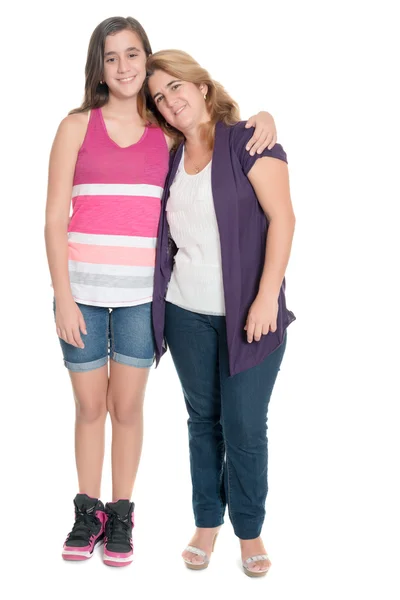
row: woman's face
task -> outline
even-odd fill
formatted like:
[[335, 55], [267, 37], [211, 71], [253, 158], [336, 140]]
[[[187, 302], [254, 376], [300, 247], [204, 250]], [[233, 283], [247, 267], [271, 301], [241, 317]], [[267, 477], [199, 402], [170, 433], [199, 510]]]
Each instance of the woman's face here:
[[200, 124], [210, 120], [204, 97], [208, 90], [207, 85], [203, 84], [199, 86], [193, 83], [180, 80], [161, 70], [157, 70], [149, 79], [149, 90], [153, 98], [157, 108], [167, 122], [185, 135], [190, 131], [197, 128]]
[[106, 37], [104, 55], [104, 79], [108, 86], [111, 93], [117, 97], [123, 99], [131, 98], [138, 94], [143, 84], [146, 74], [146, 62], [147, 58], [140, 37], [132, 31], [128, 29]]

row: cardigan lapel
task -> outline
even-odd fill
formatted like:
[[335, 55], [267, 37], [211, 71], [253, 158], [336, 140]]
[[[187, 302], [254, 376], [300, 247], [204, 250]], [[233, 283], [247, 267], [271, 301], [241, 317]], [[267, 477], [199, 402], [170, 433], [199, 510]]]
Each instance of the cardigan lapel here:
[[168, 176], [168, 181], [166, 187], [169, 191], [169, 189], [174, 179], [181, 159], [183, 151], [184, 144], [182, 142], [178, 147], [172, 158], [171, 156], [170, 172]]
[[[230, 127], [218, 121], [216, 126], [211, 178], [214, 203], [220, 237], [222, 267], [226, 315], [226, 323], [228, 347], [230, 350], [239, 329], [241, 291], [239, 231], [238, 196], [232, 162], [230, 142]], [[232, 371], [233, 365], [230, 365]]]
[[167, 278], [168, 283], [172, 267], [168, 249], [169, 244], [168, 235], [168, 227], [166, 211], [166, 207], [170, 193], [170, 188], [176, 174], [183, 152], [183, 143], [182, 143], [170, 160], [170, 171], [167, 177], [164, 189], [161, 206], [161, 217], [160, 219], [158, 239], [161, 240], [161, 245], [162, 247], [158, 255], [164, 259], [160, 261], [160, 269], [163, 275]]

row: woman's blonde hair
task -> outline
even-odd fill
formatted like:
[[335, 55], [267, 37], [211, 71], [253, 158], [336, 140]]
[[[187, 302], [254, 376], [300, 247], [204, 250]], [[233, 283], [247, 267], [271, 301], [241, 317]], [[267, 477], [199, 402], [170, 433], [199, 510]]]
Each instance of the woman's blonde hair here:
[[147, 62], [147, 71], [148, 75], [145, 82], [145, 93], [147, 106], [153, 113], [164, 132], [173, 138], [176, 146], [185, 139], [182, 133], [168, 124], [158, 110], [149, 90], [148, 79], [158, 70], [163, 71], [180, 80], [193, 83], [199, 86], [204, 83], [208, 88], [206, 100], [206, 105], [211, 121], [203, 125], [203, 135], [210, 148], [213, 148], [214, 142], [215, 124], [220, 121], [228, 125], [232, 125], [240, 121], [239, 107], [220, 83], [212, 79], [207, 70], [203, 68], [187, 53], [179, 50], [164, 50], [151, 55]]

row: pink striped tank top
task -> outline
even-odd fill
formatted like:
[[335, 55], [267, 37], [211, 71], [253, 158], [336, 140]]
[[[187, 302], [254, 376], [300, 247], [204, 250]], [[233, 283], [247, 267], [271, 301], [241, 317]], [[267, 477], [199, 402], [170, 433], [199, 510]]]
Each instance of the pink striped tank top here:
[[72, 198], [72, 214], [68, 229], [69, 271], [72, 294], [76, 302], [91, 305], [112, 307], [137, 305], [152, 301], [156, 243], [162, 193], [168, 169], [169, 154], [163, 131], [155, 127], [147, 127], [141, 139], [135, 144], [125, 148], [118, 146], [108, 135], [101, 109], [93, 109], [91, 113], [85, 138], [78, 154], [73, 183]]

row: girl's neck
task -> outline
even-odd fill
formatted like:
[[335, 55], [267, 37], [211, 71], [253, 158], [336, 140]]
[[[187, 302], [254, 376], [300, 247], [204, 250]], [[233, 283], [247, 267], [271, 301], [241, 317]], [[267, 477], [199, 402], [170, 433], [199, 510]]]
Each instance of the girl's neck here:
[[110, 94], [109, 99], [106, 105], [104, 105], [102, 109], [104, 114], [108, 116], [132, 122], [133, 121], [142, 121], [142, 120], [138, 112], [137, 103], [137, 96], [133, 97], [134, 98], [122, 99], [116, 98]]

